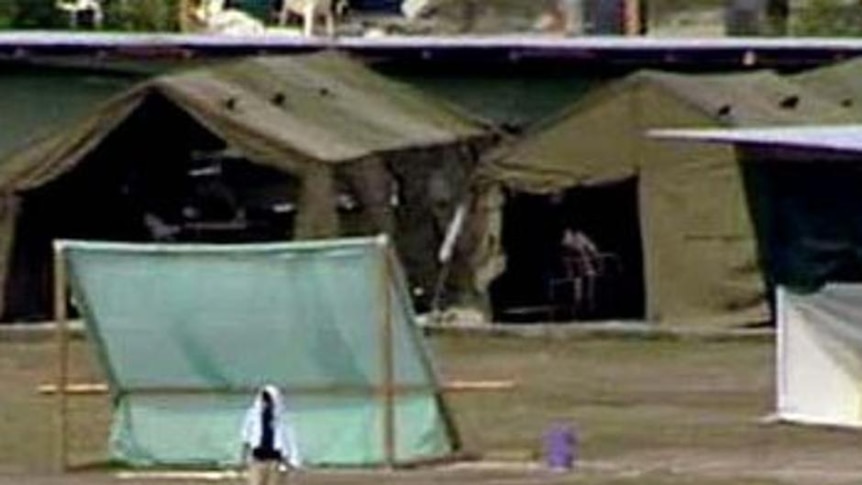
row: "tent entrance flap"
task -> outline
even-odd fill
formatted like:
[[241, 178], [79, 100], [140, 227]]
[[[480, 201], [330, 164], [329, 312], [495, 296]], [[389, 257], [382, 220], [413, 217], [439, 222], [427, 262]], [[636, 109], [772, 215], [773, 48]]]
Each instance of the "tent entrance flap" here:
[[508, 195], [503, 211], [502, 243], [506, 256], [506, 270], [490, 287], [495, 320], [509, 322], [619, 319], [643, 319], [645, 310], [644, 275], [638, 210], [637, 179], [632, 179], [598, 186], [578, 187], [550, 195], [531, 194], [513, 191]]

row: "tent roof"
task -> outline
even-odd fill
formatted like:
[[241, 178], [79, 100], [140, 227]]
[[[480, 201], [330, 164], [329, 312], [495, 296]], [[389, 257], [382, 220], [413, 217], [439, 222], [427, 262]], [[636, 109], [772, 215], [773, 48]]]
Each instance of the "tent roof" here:
[[159, 78], [152, 83], [160, 89], [176, 89], [202, 103], [217, 105], [232, 97], [236, 100], [236, 111], [245, 118], [254, 117], [256, 123], [271, 124], [279, 128], [277, 135], [299, 152], [319, 161], [337, 162], [356, 159], [378, 152], [405, 149], [457, 142], [466, 137], [481, 135], [483, 131], [479, 124], [439, 101], [428, 97], [411, 88], [388, 80], [342, 55], [324, 53], [315, 55], [252, 58], [212, 68], [205, 68]]
[[653, 130], [649, 132], [649, 136], [660, 139], [673, 140], [751, 145], [763, 145], [775, 147], [821, 150], [830, 150], [854, 153], [862, 153], [862, 125], [839, 125], [837, 126], [748, 128], [718, 129], [687, 129]]
[[771, 71], [759, 71], [742, 74], [692, 75], [651, 72], [638, 74], [644, 79], [659, 86], [669, 94], [693, 106], [718, 124], [727, 126], [786, 125], [796, 125], [819, 121], [842, 120], [849, 116], [841, 106], [810, 91], [800, 87]]
[[[820, 122], [851, 123], [854, 115], [838, 103], [821, 97], [769, 71], [737, 74], [691, 75], [642, 71], [591, 94], [493, 158], [487, 173], [490, 178], [506, 182], [521, 179], [546, 179], [551, 174], [558, 179], [574, 181], [592, 179], [585, 171], [601, 172], [600, 179], [613, 178], [633, 173], [635, 156], [624, 151], [629, 147], [638, 147], [644, 136], [643, 131], [652, 128], [667, 128], [691, 122], [691, 115], [686, 119], [675, 119], [680, 110], [702, 115], [701, 126], [746, 126], [807, 124]], [[621, 153], [615, 160], [586, 160], [581, 150], [588, 145], [592, 153]], [[596, 114], [604, 111], [617, 119], [607, 120]], [[597, 134], [600, 124], [608, 131]], [[647, 104], [647, 98], [660, 101]], [[601, 151], [595, 148], [599, 145], [605, 145]], [[620, 105], [618, 109], [610, 109], [614, 105]]]
[[487, 130], [485, 125], [436, 100], [406, 86], [386, 79], [342, 55], [323, 53], [298, 56], [253, 58], [159, 77], [132, 88], [94, 111], [89, 116], [14, 154], [0, 169], [0, 187], [27, 188], [67, 169], [85, 156], [142, 104], [150, 94], [160, 94], [188, 113], [209, 130], [256, 161], [293, 171], [302, 162], [334, 163], [351, 161], [387, 152], [449, 144], [485, 135]]
[[794, 81], [807, 88], [829, 97], [848, 107], [862, 108], [862, 85], [858, 82], [862, 74], [862, 59], [853, 59], [848, 61], [837, 63], [824, 67], [803, 72], [790, 77]]

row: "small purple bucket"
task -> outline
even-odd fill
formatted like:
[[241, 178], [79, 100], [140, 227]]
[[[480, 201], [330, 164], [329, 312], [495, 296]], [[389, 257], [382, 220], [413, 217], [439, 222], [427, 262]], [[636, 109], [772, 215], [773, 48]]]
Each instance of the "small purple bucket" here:
[[572, 469], [576, 460], [577, 446], [577, 435], [573, 427], [569, 425], [561, 423], [555, 423], [546, 432], [544, 438], [544, 446], [545, 464], [549, 469], [557, 471], [568, 471]]

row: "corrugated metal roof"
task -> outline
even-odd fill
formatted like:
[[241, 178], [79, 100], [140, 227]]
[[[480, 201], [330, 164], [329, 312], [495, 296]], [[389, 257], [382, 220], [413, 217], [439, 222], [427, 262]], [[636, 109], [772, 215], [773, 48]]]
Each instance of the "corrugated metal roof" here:
[[862, 39], [842, 38], [762, 38], [758, 37], [686, 38], [600, 36], [568, 37], [534, 34], [521, 34], [441, 36], [342, 37], [333, 39], [322, 37], [307, 38], [281, 34], [277, 31], [264, 35], [179, 34], [175, 33], [115, 33], [60, 31], [0, 31], [0, 46], [36, 47], [43, 46], [94, 47], [137, 46], [160, 47], [209, 46], [236, 47], [249, 46], [264, 47], [269, 46], [324, 47], [341, 46], [364, 47], [405, 47], [428, 48], [432, 47], [471, 48], [530, 47], [541, 48], [653, 50], [696, 50], [703, 51], [727, 49], [813, 50], [824, 49], [848, 49], [862, 52]]
[[15, 57], [43, 55], [61, 56], [92, 55], [98, 57], [109, 55], [142, 58], [166, 56], [175, 53], [205, 55], [240, 55], [303, 52], [325, 49], [336, 49], [363, 55], [376, 55], [424, 62], [437, 59], [463, 58], [485, 62], [508, 63], [534, 62], [619, 64], [631, 67], [682, 65], [743, 67], [766, 66], [817, 66], [829, 62], [862, 54], [862, 39], [800, 38], [680, 38], [600, 36], [594, 37], [561, 37], [543, 35], [517, 34], [486, 36], [419, 36], [308, 38], [272, 33], [266, 35], [240, 36], [201, 34], [79, 32], [60, 31], [0, 32], [0, 55]]

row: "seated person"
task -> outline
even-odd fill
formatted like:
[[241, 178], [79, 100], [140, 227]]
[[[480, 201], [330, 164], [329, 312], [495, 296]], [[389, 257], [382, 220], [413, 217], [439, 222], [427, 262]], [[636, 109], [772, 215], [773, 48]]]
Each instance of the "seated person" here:
[[346, 8], [347, 2], [344, 0], [279, 0], [276, 2], [277, 8], [277, 23], [282, 26], [285, 26], [290, 16], [297, 16], [303, 18], [303, 32], [305, 36], [310, 36], [314, 35], [314, 29], [316, 21], [319, 17], [324, 17], [326, 24], [326, 34], [331, 37], [335, 35], [335, 21], [337, 16]]
[[567, 228], [564, 233], [561, 243], [563, 250], [563, 259], [572, 258], [579, 275], [595, 276], [599, 273], [598, 266], [601, 256], [597, 246], [587, 235], [580, 231], [575, 231]]

